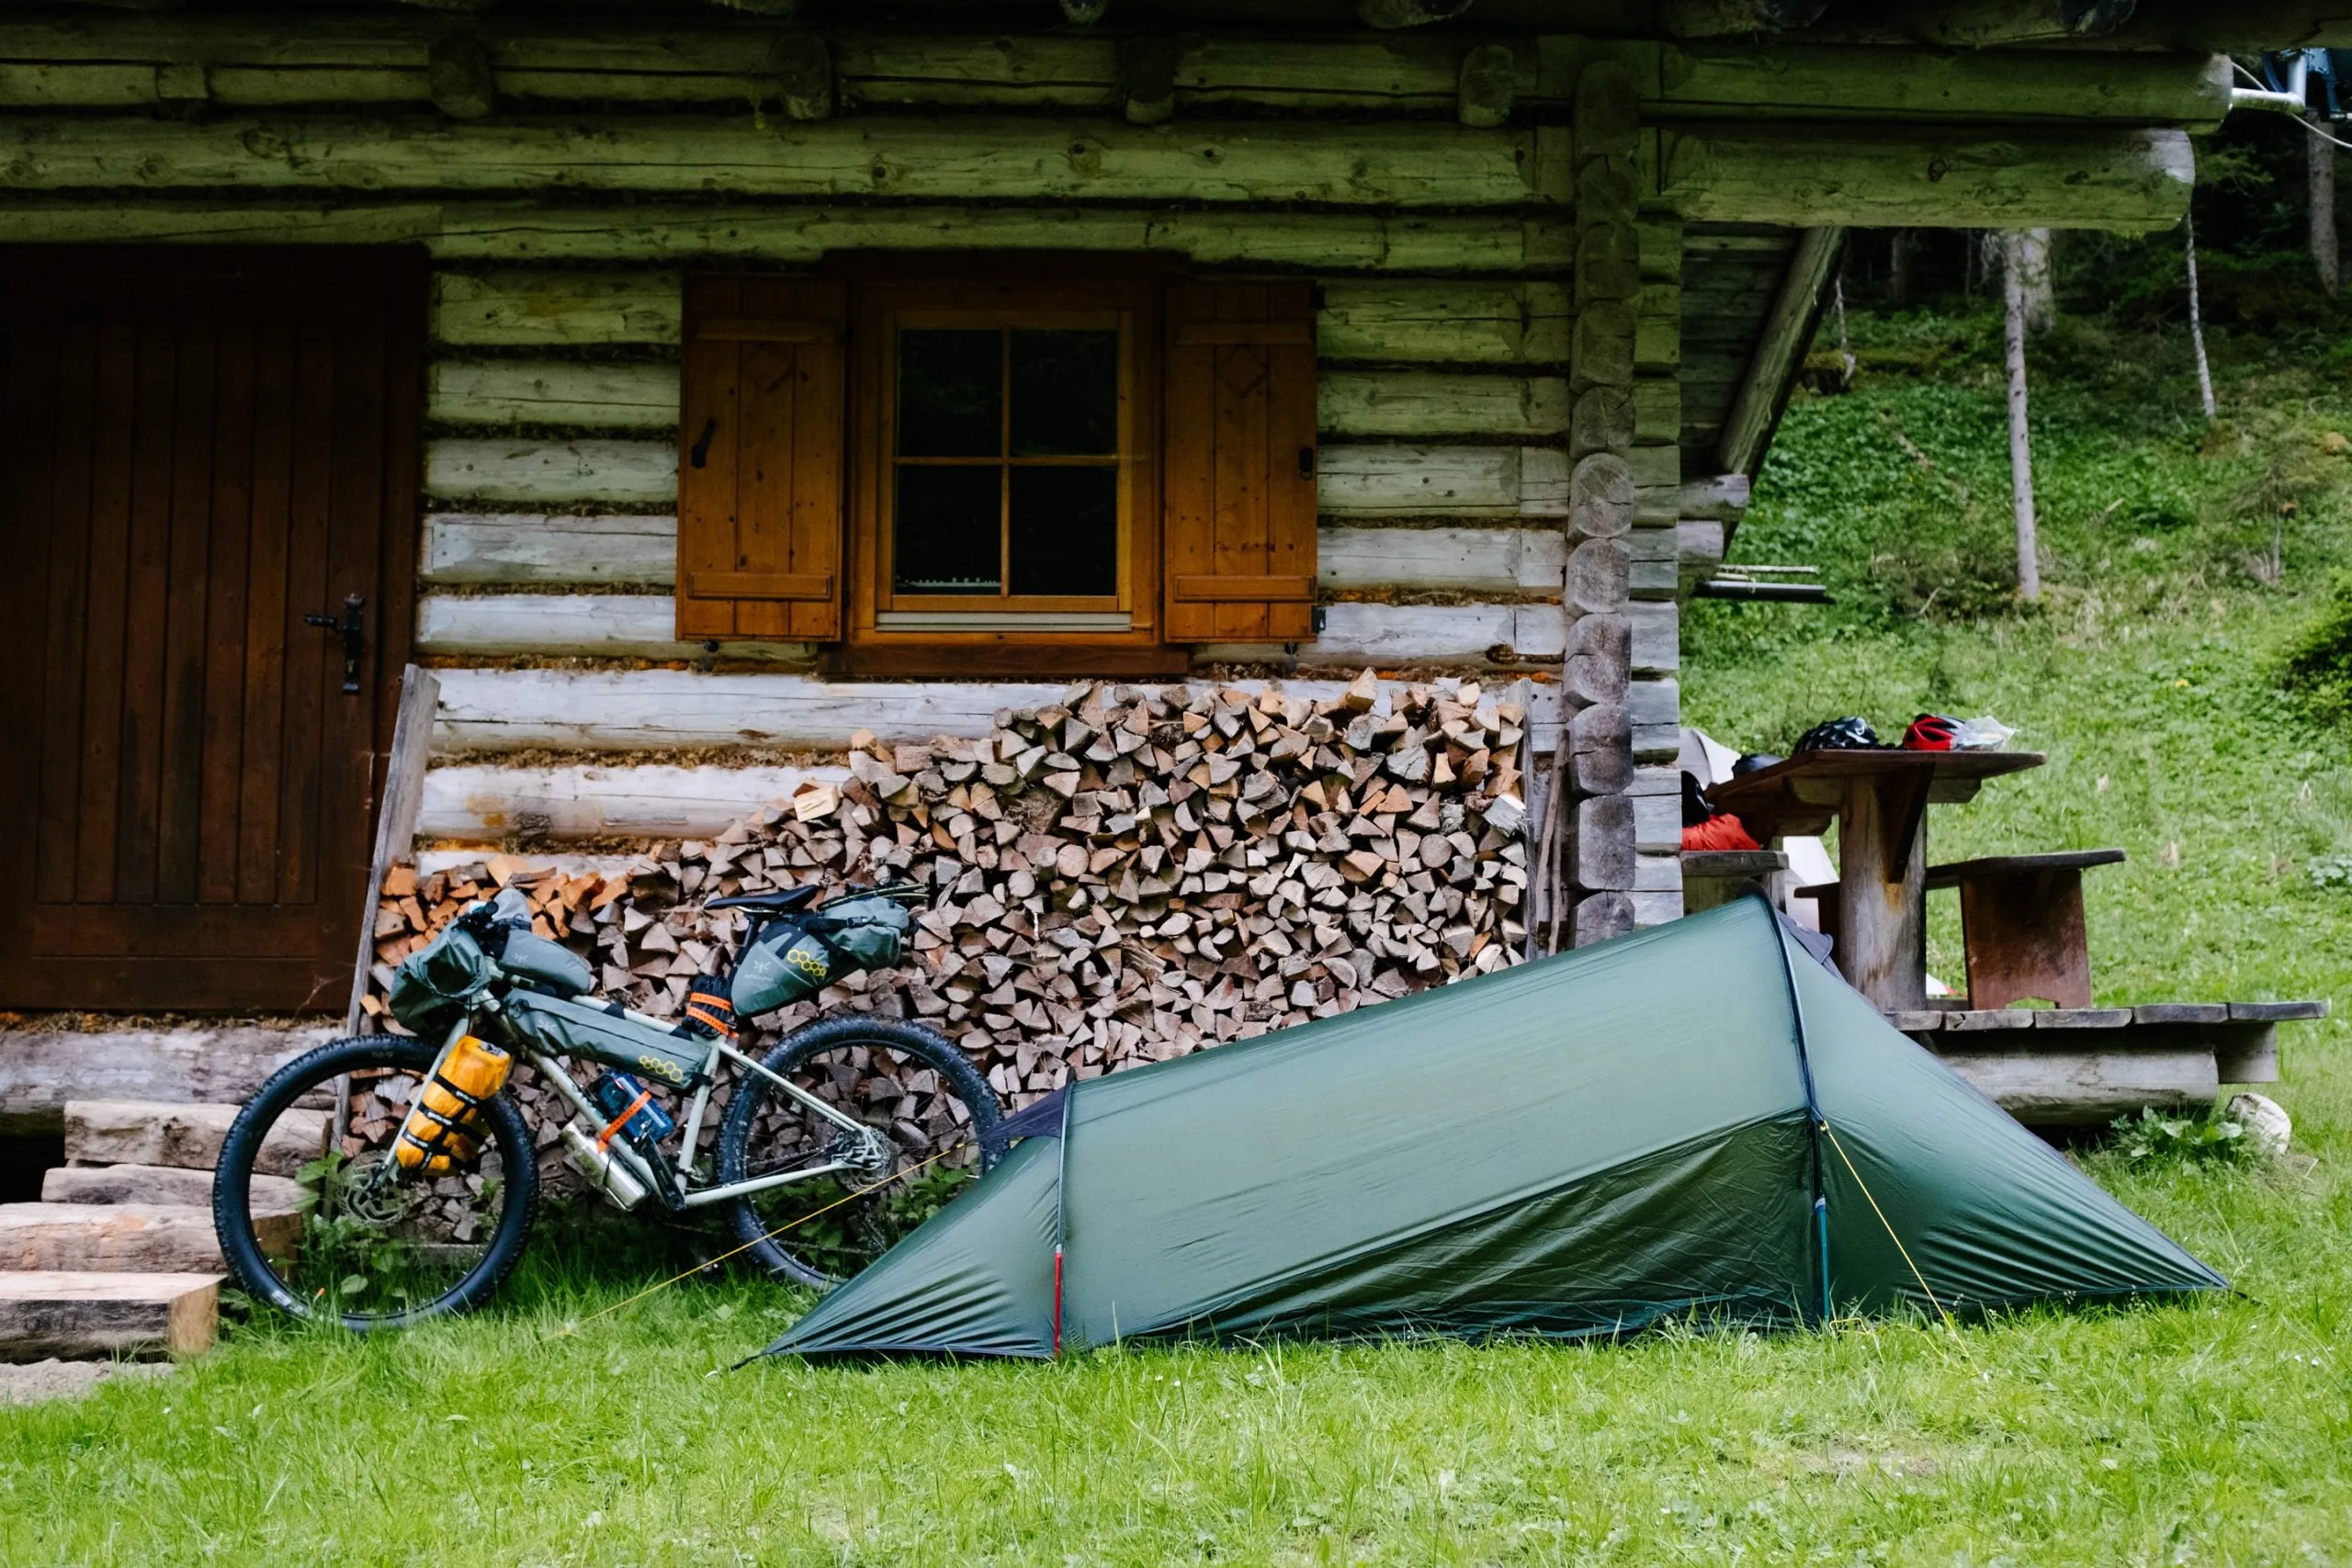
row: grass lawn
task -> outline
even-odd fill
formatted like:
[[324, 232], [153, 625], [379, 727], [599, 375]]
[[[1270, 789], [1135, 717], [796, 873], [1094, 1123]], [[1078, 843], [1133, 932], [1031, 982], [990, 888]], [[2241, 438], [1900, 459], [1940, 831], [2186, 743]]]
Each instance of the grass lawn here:
[[[541, 1258], [494, 1313], [370, 1343], [259, 1325], [169, 1380], [107, 1387], [87, 1402], [0, 1412], [0, 1562], [2352, 1562], [2352, 1068], [2342, 1019], [2290, 1032], [2281, 1099], [2296, 1117], [2298, 1156], [2276, 1167], [2087, 1154], [2098, 1179], [2236, 1281], [2242, 1294], [2181, 1307], [2007, 1317], [1950, 1335], [1910, 1322], [1775, 1337], [1668, 1331], [1618, 1344], [1101, 1351], [1051, 1365], [730, 1366], [806, 1305], [797, 1293], [749, 1281], [686, 1284], [596, 1319], [639, 1281]], [[2211, 436], [2190, 417], [2173, 345], [2075, 334], [2045, 351], [2059, 373], [2039, 401], [2050, 604], [2032, 615], [1999, 609], [2007, 484], [1984, 321], [1864, 321], [1858, 389], [1796, 406], [1736, 554], [1750, 560], [1819, 560], [1842, 595], [1838, 608], [1696, 605], [1686, 625], [1685, 710], [1725, 741], [1781, 745], [1815, 719], [1857, 711], [1894, 730], [1920, 707], [2001, 716], [2052, 764], [1937, 816], [1937, 854], [2121, 845], [2131, 862], [2091, 874], [2092, 942], [2102, 998], [2336, 997], [2352, 967], [2352, 878], [2314, 877], [2352, 849], [2352, 737], [2302, 720], [2271, 683], [2276, 651], [2316, 613], [2352, 520], [2352, 457], [2326, 454], [2324, 433], [2352, 427], [2352, 397], [2251, 364], [2223, 368], [2233, 428]], [[1933, 960], [1951, 970], [1957, 931], [1943, 910]], [[1929, 361], [1935, 385], [1882, 367]]]

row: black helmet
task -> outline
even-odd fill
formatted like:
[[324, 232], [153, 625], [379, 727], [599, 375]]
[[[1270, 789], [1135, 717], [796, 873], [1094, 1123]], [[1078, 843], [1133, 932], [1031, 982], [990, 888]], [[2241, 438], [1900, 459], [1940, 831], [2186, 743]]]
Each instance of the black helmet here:
[[1857, 716], [1847, 716], [1822, 723], [1806, 731], [1796, 743], [1795, 750], [1800, 753], [1817, 750], [1878, 749], [1881, 745], [1874, 730], [1866, 719]]

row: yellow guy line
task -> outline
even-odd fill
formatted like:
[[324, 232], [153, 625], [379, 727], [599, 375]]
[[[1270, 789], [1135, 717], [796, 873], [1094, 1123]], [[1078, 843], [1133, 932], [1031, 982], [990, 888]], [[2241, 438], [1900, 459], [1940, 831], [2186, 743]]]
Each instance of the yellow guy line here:
[[713, 1268], [824, 1213], [912, 1175], [965, 1147], [971, 1140], [967, 1139], [916, 1164], [894, 1173], [770, 1231], [761, 1236], [661, 1281], [571, 1324], [556, 1333], [541, 1336], [543, 1343], [549, 1339], [575, 1335], [586, 1325]]
[[1951, 1315], [1936, 1296], [1910, 1255], [1825, 1117], [1820, 1122], [1821, 1131], [1827, 1136], [1917, 1282], [1921, 1290], [1941, 1318], [1948, 1330], [1973, 1362], [1973, 1359]]

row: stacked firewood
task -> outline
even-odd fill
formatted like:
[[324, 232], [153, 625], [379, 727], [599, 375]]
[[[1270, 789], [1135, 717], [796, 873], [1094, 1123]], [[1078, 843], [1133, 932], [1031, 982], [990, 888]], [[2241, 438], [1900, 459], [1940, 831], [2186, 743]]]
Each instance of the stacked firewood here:
[[1527, 881], [1521, 775], [1523, 706], [1468, 682], [1386, 688], [1370, 675], [1322, 703], [1269, 691], [1077, 685], [1054, 707], [1002, 714], [988, 738], [884, 747], [860, 733], [839, 784], [814, 783], [706, 842], [659, 845], [616, 874], [569, 874], [503, 861], [386, 883], [378, 918], [378, 997], [396, 963], [472, 899], [511, 884], [527, 891], [537, 930], [592, 956], [602, 992], [655, 1016], [675, 1016], [694, 976], [723, 968], [740, 927], [732, 912], [705, 912], [705, 898], [781, 886], [913, 881], [931, 890], [900, 968], [853, 976], [760, 1022], [777, 1032], [836, 1010], [880, 1012], [925, 1023], [960, 1043], [1008, 1103], [1020, 1104], [1064, 1082], [1324, 1017], [1512, 963], [1525, 939], [1520, 918]]

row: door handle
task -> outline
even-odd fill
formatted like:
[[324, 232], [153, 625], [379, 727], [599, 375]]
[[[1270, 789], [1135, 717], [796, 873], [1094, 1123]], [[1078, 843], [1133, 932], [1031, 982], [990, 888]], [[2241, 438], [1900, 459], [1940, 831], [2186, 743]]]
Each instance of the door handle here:
[[308, 615], [304, 617], [306, 624], [340, 634], [344, 664], [343, 694], [356, 694], [361, 691], [360, 669], [364, 649], [363, 596], [354, 593], [346, 597], [340, 614]]

